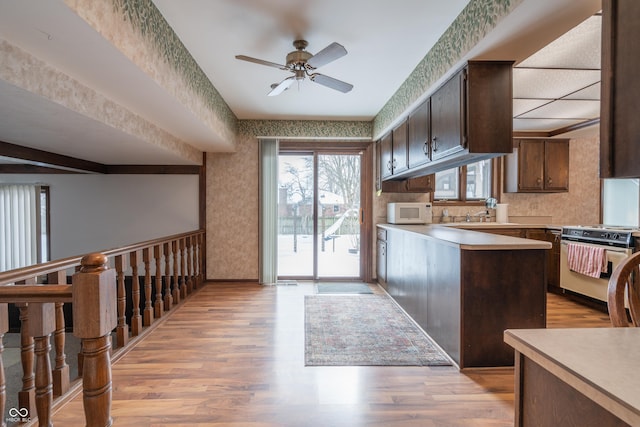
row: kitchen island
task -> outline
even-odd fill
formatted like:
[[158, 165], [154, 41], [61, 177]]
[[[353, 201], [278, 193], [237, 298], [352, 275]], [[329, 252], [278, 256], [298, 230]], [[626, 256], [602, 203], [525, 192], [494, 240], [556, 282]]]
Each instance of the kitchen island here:
[[409, 315], [427, 332], [461, 369], [473, 367], [512, 366], [514, 362], [513, 350], [503, 342], [503, 331], [510, 328], [544, 328], [546, 324], [546, 252], [552, 245], [547, 242], [485, 233], [435, 225], [397, 225], [379, 224], [379, 233], [386, 238], [386, 290]]
[[640, 351], [640, 328], [586, 328], [584, 329], [518, 330], [506, 330], [503, 339], [516, 350], [515, 397], [516, 402], [515, 427], [556, 427], [591, 427], [640, 426], [640, 372], [638, 368], [638, 355]]

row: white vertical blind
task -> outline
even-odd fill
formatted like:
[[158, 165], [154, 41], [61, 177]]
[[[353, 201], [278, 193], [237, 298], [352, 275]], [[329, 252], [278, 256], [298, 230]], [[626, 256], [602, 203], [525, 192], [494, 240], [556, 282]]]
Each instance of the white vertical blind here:
[[39, 199], [40, 187], [36, 185], [8, 185], [0, 184], [0, 271], [6, 271], [38, 263], [39, 228], [38, 224], [40, 216], [39, 207]]
[[259, 144], [260, 168], [260, 194], [259, 213], [260, 219], [259, 223], [260, 247], [260, 265], [259, 280], [262, 285], [275, 284], [277, 281], [277, 220], [278, 174], [278, 140], [274, 139], [260, 139]]

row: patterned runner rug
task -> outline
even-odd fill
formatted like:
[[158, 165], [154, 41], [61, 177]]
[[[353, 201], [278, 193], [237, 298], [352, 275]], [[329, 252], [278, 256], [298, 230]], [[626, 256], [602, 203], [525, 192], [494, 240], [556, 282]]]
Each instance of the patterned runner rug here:
[[451, 366], [450, 360], [433, 342], [396, 304], [388, 295], [306, 295], [305, 300], [305, 366]]

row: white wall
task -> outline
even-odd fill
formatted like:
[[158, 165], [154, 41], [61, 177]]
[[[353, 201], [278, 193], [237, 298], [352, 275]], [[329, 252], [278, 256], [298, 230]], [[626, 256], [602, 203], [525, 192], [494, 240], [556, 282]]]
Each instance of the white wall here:
[[51, 258], [56, 259], [79, 255], [198, 229], [199, 225], [198, 210], [198, 175], [105, 175], [83, 174], [40, 174], [36, 175], [0, 174], [0, 183], [37, 183], [50, 186], [51, 218]]

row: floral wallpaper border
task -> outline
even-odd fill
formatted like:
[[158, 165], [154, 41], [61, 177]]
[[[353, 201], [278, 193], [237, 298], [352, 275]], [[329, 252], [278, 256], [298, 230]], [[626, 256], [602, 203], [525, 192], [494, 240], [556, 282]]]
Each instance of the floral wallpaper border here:
[[372, 122], [364, 121], [341, 121], [319, 120], [240, 120], [238, 124], [238, 131], [240, 135], [249, 135], [261, 137], [298, 138], [351, 139], [370, 140], [372, 133]]
[[183, 77], [187, 86], [202, 98], [209, 109], [229, 128], [235, 129], [237, 120], [235, 115], [191, 55], [151, 0], [112, 0], [115, 13], [121, 13], [123, 18], [131, 23], [156, 49], [159, 55]]

